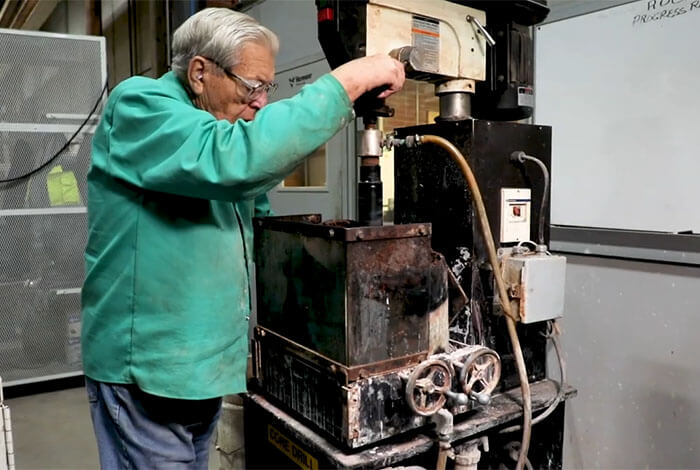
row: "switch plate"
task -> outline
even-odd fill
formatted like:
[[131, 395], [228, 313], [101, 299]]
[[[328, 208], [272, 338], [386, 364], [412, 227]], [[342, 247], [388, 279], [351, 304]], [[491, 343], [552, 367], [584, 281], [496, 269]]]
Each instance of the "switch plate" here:
[[526, 241], [530, 240], [531, 189], [525, 188], [501, 188], [501, 205], [500, 242], [503, 243]]

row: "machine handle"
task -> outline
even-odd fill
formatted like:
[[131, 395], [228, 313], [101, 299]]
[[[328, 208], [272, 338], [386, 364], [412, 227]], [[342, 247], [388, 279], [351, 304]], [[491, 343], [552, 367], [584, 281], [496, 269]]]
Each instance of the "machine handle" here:
[[479, 31], [484, 35], [487, 42], [491, 47], [495, 46], [496, 42], [493, 38], [479, 21], [478, 19], [470, 15], [467, 15], [466, 20], [475, 24]]
[[397, 48], [389, 52], [389, 55], [403, 64], [406, 73], [410, 73], [420, 71], [424, 69], [424, 59], [422, 50], [412, 46], [402, 46], [404, 47]]

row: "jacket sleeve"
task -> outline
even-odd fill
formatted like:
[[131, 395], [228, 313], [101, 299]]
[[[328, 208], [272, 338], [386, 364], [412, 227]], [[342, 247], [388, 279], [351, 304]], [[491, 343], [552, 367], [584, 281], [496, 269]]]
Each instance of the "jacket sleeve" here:
[[275, 214], [271, 207], [268, 197], [266, 193], [264, 193], [256, 198], [254, 202], [254, 217], [265, 217], [274, 216]]
[[227, 121], [215, 119], [210, 113], [195, 108], [189, 103], [168, 95], [156, 86], [126, 87], [115, 96], [113, 106], [108, 106], [105, 114], [107, 142], [105, 172], [141, 188], [191, 197], [231, 201], [255, 198], [271, 189], [309, 154], [332, 137], [352, 119], [351, 103], [341, 84], [331, 74], [326, 74], [291, 98], [273, 103], [260, 110], [253, 121], [239, 120], [232, 124]]

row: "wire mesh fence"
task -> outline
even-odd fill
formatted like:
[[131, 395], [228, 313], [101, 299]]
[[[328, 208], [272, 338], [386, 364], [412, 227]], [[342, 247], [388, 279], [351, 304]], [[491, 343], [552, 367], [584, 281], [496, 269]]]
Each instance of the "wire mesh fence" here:
[[0, 29], [0, 79], [3, 85], [0, 89], [0, 373], [9, 385], [80, 371], [80, 290], [83, 280], [83, 252], [86, 240], [86, 177], [89, 166], [91, 139], [100, 111], [91, 117], [91, 110], [101, 102], [105, 76], [104, 39], [95, 37], [61, 35]]

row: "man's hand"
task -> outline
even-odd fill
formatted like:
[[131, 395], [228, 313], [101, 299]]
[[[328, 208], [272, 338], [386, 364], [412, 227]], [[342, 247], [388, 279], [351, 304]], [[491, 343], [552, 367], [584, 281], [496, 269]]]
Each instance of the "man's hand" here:
[[402, 87], [405, 80], [404, 64], [382, 53], [353, 60], [335, 69], [331, 73], [344, 87], [351, 101], [355, 100], [368, 91], [381, 87], [387, 87], [377, 97], [385, 98], [399, 91]]

